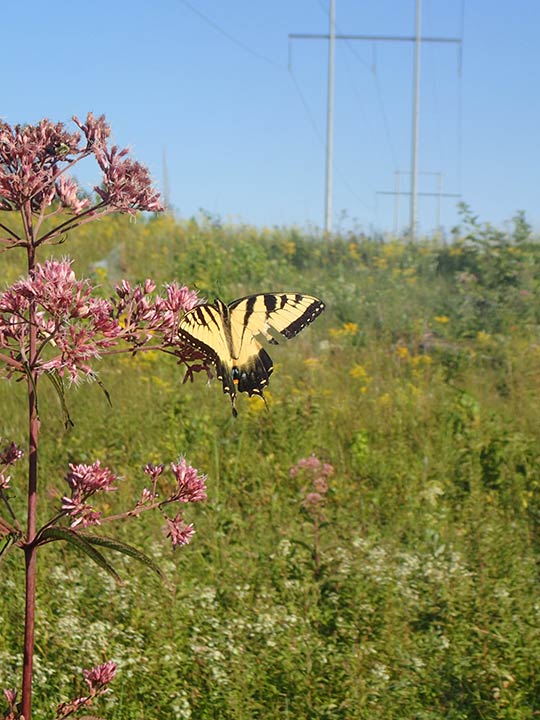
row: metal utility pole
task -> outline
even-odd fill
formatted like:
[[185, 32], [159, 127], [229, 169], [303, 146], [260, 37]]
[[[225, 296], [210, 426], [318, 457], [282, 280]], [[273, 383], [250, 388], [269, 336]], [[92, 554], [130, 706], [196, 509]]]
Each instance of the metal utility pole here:
[[421, 0], [416, 0], [415, 40], [413, 94], [412, 125], [411, 169], [411, 188], [410, 211], [410, 239], [414, 243], [416, 233], [417, 223], [417, 193], [418, 159], [419, 121], [420, 87], [421, 23]]
[[[460, 198], [462, 194], [456, 193], [443, 193], [443, 173], [439, 172], [425, 172], [419, 171], [418, 175], [437, 176], [437, 192], [416, 192], [416, 197], [435, 197], [438, 199], [437, 206], [437, 228], [441, 230], [441, 220], [442, 198]], [[394, 207], [394, 233], [397, 235], [399, 231], [399, 218], [400, 196], [408, 196], [412, 203], [412, 191], [402, 191], [400, 188], [400, 181], [401, 175], [407, 175], [408, 173], [404, 171], [395, 171], [395, 191], [377, 191], [376, 195], [394, 196], [395, 200]]]
[[[331, 196], [332, 192], [331, 167], [333, 148], [333, 106], [334, 44], [336, 40], [354, 40], [376, 42], [411, 42], [415, 44], [413, 79], [412, 141], [411, 156], [411, 192], [410, 215], [411, 239], [414, 239], [417, 222], [417, 196], [421, 194], [417, 190], [419, 132], [420, 84], [420, 51], [422, 42], [462, 44], [462, 37], [421, 36], [421, 0], [416, 0], [415, 31], [414, 36], [399, 36], [377, 35], [335, 34], [335, 0], [330, 0], [330, 34], [300, 33], [289, 33], [289, 52], [291, 40], [304, 40], [309, 39], [330, 40], [329, 56], [327, 150], [327, 173], [325, 215], [325, 225], [327, 232], [331, 229]], [[459, 60], [461, 68], [461, 54]]]
[[334, 71], [335, 49], [335, 0], [330, 0], [329, 27], [328, 82], [327, 115], [326, 163], [325, 200], [325, 232], [329, 235], [332, 231], [332, 200], [333, 178], [333, 124], [334, 102]]
[[[437, 177], [437, 192], [416, 192], [416, 196], [438, 197], [437, 212], [437, 226], [440, 230], [441, 220], [442, 203], [441, 201], [443, 197], [461, 197], [460, 193], [443, 193], [443, 173], [430, 171], [417, 171], [417, 176], [423, 175], [426, 176], [433, 176]], [[412, 198], [412, 192], [401, 191], [401, 175], [411, 174], [406, 171], [395, 170], [395, 187], [394, 191], [377, 191], [377, 195], [392, 195], [395, 197], [394, 208], [394, 233], [397, 234], [399, 230], [400, 208], [400, 198], [403, 194]]]

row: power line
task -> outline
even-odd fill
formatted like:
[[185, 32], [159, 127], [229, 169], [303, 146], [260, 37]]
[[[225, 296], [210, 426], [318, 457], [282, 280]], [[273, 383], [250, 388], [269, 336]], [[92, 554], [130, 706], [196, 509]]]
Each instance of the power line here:
[[324, 139], [313, 114], [302, 91], [299, 83], [293, 70], [292, 64], [290, 64], [288, 70], [292, 81], [304, 109], [307, 118], [321, 145], [324, 145]]
[[188, 0], [178, 0], [193, 13], [203, 20], [207, 24], [230, 41], [234, 43], [239, 48], [253, 56], [269, 64], [282, 70], [285, 68], [279, 63], [249, 46], [227, 31], [197, 8], [192, 5]]
[[[380, 112], [382, 119], [387, 142], [389, 147], [393, 165], [395, 170], [397, 170], [398, 164], [397, 156], [391, 134], [389, 124], [382, 93], [376, 69], [376, 65], [374, 63], [370, 66], [357, 52], [338, 24], [336, 22], [336, 27], [350, 53], [355, 57], [362, 66], [369, 71], [374, 83]], [[326, 15], [329, 10], [323, 6], [321, 0], [318, 0], [318, 4]]]
[[[299, 82], [294, 72], [292, 63], [289, 68], [289, 73], [294, 86], [304, 109], [307, 118], [322, 148], [324, 148], [325, 142], [323, 135], [318, 125], [314, 115], [303, 93]], [[333, 167], [341, 182], [355, 199], [364, 207], [372, 213], [374, 208], [361, 198], [351, 185], [346, 176], [334, 162]]]
[[[455, 43], [461, 46], [461, 38], [435, 36], [435, 37], [421, 35], [421, 0], [416, 0], [415, 31], [414, 36], [400, 36], [333, 33], [329, 34], [315, 33], [289, 33], [289, 39], [321, 39], [333, 41], [338, 40], [368, 40], [374, 42], [414, 42], [415, 46], [414, 56], [412, 130], [411, 151], [411, 164], [412, 186], [410, 210], [410, 231], [411, 239], [414, 239], [416, 228], [418, 153], [419, 124], [420, 74], [420, 50], [422, 43]], [[327, 101], [330, 106], [331, 100], [330, 93]]]

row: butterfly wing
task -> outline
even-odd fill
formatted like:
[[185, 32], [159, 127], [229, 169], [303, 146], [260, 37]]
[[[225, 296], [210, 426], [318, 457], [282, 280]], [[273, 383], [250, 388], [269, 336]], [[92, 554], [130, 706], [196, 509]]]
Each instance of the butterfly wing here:
[[[240, 344], [249, 333], [254, 336], [263, 335], [271, 344], [278, 344], [275, 334], [279, 334], [288, 339], [294, 337], [317, 317], [325, 308], [324, 303], [316, 297], [295, 293], [267, 293], [248, 296], [235, 301], [228, 306], [232, 325], [240, 324], [245, 330], [241, 333], [237, 333], [240, 337]], [[233, 335], [233, 351], [236, 349], [235, 339]]]
[[231, 353], [233, 360], [233, 371], [237, 376], [238, 391], [263, 396], [263, 391], [273, 370], [272, 360], [257, 338], [262, 337], [272, 344], [279, 344], [275, 335], [281, 335], [287, 339], [295, 336], [324, 310], [324, 303], [315, 297], [290, 293], [267, 293], [244, 297], [228, 305]]
[[203, 304], [186, 313], [179, 326], [179, 334], [187, 344], [201, 352], [216, 368], [217, 377], [222, 381], [223, 391], [230, 396], [234, 414], [236, 415], [235, 402], [237, 391], [263, 397], [263, 391], [273, 370], [272, 360], [257, 337], [261, 336], [273, 344], [278, 343], [274, 335], [281, 335], [286, 338], [293, 337], [317, 317], [326, 307], [321, 301], [311, 296], [289, 293], [275, 294], [267, 293], [243, 297], [227, 306], [218, 299], [212, 304]]

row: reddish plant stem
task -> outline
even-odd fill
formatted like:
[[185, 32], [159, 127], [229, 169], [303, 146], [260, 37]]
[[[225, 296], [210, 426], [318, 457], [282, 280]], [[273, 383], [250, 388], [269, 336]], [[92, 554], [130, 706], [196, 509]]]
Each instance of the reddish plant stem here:
[[[28, 455], [29, 459], [28, 472], [28, 501], [27, 530], [25, 550], [26, 576], [24, 650], [21, 713], [25, 720], [31, 720], [32, 704], [32, 683], [35, 636], [36, 564], [36, 556], [37, 548], [34, 543], [36, 533], [38, 446], [39, 422], [36, 397], [37, 375], [34, 370], [37, 347], [37, 328], [35, 320], [36, 304], [30, 303], [29, 320], [28, 394], [29, 440]], [[28, 202], [23, 211], [23, 217], [28, 243], [28, 270], [31, 275], [35, 265], [35, 251], [32, 234], [32, 221], [30, 204]]]

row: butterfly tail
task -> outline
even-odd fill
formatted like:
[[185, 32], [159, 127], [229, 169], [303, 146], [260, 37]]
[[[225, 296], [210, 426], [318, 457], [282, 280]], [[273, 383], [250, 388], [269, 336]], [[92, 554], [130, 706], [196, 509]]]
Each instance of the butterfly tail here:
[[230, 398], [232, 407], [232, 413], [235, 418], [237, 415], [237, 411], [235, 406], [235, 402], [237, 393], [236, 386], [233, 376], [232, 368], [226, 364], [220, 361], [216, 362], [217, 377], [222, 383], [224, 394], [228, 394]]

